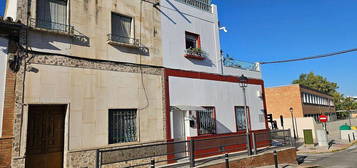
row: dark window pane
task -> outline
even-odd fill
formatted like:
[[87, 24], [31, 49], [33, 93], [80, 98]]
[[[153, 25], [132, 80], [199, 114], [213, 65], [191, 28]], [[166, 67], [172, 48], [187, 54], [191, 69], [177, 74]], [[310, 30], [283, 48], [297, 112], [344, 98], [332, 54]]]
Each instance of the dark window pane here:
[[236, 121], [237, 130], [244, 130], [246, 129], [245, 114], [244, 107], [238, 106], [240, 107], [235, 107]]

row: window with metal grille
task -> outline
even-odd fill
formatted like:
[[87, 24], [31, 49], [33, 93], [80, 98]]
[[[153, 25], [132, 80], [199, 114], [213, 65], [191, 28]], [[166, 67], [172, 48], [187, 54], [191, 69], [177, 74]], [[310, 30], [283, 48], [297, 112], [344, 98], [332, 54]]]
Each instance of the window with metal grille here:
[[136, 124], [137, 114], [137, 110], [135, 109], [113, 109], [109, 110], [109, 144], [120, 143], [137, 141], [137, 128]]
[[[245, 116], [244, 106], [236, 106], [235, 109], [236, 123], [237, 131], [244, 130], [246, 129], [246, 125]], [[248, 106], [247, 109], [248, 110], [249, 110]]]
[[215, 112], [215, 108], [213, 107], [205, 107], [206, 110], [202, 111], [197, 111], [198, 125], [198, 133], [199, 135], [208, 134], [214, 134], [216, 133], [216, 129]]
[[36, 26], [40, 28], [48, 29], [53, 30], [64, 32], [69, 32], [70, 27], [67, 24], [67, 0], [37, 0], [36, 22]]

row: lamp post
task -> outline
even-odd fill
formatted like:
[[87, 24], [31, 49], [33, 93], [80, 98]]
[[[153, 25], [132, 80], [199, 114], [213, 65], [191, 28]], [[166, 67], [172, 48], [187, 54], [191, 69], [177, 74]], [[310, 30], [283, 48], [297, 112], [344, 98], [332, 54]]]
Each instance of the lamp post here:
[[249, 129], [249, 121], [248, 117], [249, 117], [247, 109], [247, 103], [246, 94], [246, 90], [248, 79], [248, 78], [243, 75], [242, 74], [239, 78], [240, 83], [240, 87], [241, 87], [243, 91], [244, 101], [244, 105], [245, 119], [246, 127], [245, 125], [246, 129], [246, 143], [248, 155], [249, 155], [253, 154], [251, 152], [250, 140]]
[[294, 139], [296, 139], [295, 125], [294, 120], [293, 112], [293, 108], [291, 106], [289, 110], [290, 111], [292, 119], [292, 123], [293, 129]]

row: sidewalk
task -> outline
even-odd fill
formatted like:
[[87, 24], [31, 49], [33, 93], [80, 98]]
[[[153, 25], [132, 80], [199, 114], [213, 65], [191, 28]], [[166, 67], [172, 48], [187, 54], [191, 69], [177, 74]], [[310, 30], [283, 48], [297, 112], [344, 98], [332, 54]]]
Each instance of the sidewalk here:
[[350, 143], [346, 142], [336, 142], [336, 144], [331, 144], [333, 145], [329, 148], [327, 147], [313, 146], [309, 146], [301, 145], [297, 150], [297, 154], [315, 154], [324, 153], [335, 152], [343, 150], [355, 144], [357, 144], [357, 141], [355, 141]]
[[[304, 166], [292, 164], [282, 164], [278, 165], [279, 167], [280, 168], [318, 168], [318, 166]], [[275, 168], [275, 165], [270, 165], [272, 166], [268, 166], [258, 167], [259, 168]]]

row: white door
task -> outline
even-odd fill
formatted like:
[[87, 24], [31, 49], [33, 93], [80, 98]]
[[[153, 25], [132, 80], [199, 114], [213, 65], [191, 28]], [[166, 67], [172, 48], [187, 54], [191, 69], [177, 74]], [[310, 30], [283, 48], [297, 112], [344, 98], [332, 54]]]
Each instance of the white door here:
[[0, 37], [0, 138], [2, 135], [2, 130], [3, 112], [4, 104], [5, 86], [6, 75], [7, 61], [7, 54], [8, 40]]
[[187, 150], [185, 139], [186, 141], [185, 126], [185, 115], [186, 111], [174, 111], [173, 114], [173, 132], [174, 130], [173, 136], [175, 143], [174, 147], [176, 155], [175, 153], [175, 157], [177, 158], [182, 158], [186, 156], [187, 155], [185, 151]]

